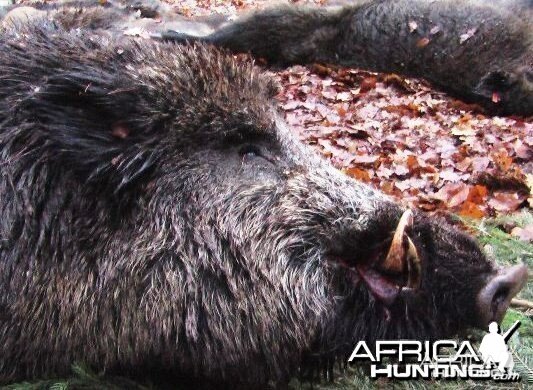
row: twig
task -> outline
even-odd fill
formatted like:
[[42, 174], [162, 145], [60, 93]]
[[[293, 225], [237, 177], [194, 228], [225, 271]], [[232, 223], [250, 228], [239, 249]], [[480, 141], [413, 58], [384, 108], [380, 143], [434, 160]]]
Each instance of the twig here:
[[531, 310], [533, 310], [533, 302], [527, 300], [514, 298], [511, 301], [510, 305], [513, 307], [521, 308]]

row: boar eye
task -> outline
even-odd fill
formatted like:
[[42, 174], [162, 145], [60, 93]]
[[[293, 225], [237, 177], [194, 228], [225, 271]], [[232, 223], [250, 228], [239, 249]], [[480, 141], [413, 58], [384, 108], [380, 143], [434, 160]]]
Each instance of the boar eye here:
[[255, 158], [256, 157], [261, 157], [262, 155], [261, 150], [255, 145], [250, 144], [243, 146], [239, 151], [239, 153], [243, 160], [244, 161]]

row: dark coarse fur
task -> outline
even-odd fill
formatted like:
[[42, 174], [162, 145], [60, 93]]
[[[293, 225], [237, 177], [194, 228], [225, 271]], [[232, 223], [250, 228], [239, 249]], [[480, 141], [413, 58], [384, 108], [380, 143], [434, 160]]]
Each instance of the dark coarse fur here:
[[[183, 46], [146, 41], [118, 40], [77, 29], [70, 31], [43, 24], [7, 32], [0, 37], [0, 382], [67, 374], [72, 363], [81, 360], [97, 370], [147, 374], [154, 368], [208, 383], [259, 384], [286, 380], [314, 356], [344, 357], [357, 340], [388, 338], [434, 339], [481, 323], [475, 301], [478, 292], [495, 271], [472, 239], [444, 223], [416, 212], [412, 237], [422, 260], [422, 283], [419, 291], [403, 291], [389, 308], [371, 294], [352, 265], [375, 260], [389, 245], [403, 208], [378, 192], [341, 174], [298, 142], [279, 117], [271, 97], [276, 92], [271, 80], [248, 63], [239, 63], [231, 56], [201, 45]], [[346, 269], [331, 259], [344, 258]]]
[[81, 0], [77, 1], [31, 2], [28, 6], [24, 3], [11, 6], [5, 8], [6, 15], [0, 15], [3, 20], [0, 24], [0, 30], [14, 28], [21, 23], [28, 22], [34, 19], [47, 19], [56, 23], [66, 29], [72, 29], [77, 28], [104, 31], [115, 34], [122, 33], [127, 23], [131, 22], [137, 18], [152, 17], [158, 17], [157, 2], [146, 0], [142, 3], [138, 2], [128, 2], [124, 5], [119, 2], [109, 1], [104, 2]]
[[[472, 0], [463, 1], [445, 0], [376, 0], [372, 1], [359, 1], [339, 9], [285, 6], [258, 11], [225, 26], [202, 40], [240, 52], [251, 52], [255, 55], [283, 65], [298, 63], [324, 62], [361, 67], [377, 71], [394, 72], [424, 78], [454, 95], [484, 105], [494, 112], [510, 114], [533, 115], [533, 24], [531, 20], [533, 9], [530, 2], [507, 0], [491, 2]], [[180, 40], [194, 39], [183, 34], [170, 32], [164, 35], [169, 39]]]

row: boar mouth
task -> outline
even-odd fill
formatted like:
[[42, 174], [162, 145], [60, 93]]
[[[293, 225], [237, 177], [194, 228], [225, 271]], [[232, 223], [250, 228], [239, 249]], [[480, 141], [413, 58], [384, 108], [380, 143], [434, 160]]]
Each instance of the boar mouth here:
[[406, 210], [401, 217], [388, 247], [383, 245], [374, 251], [367, 259], [351, 261], [349, 256], [333, 256], [331, 261], [348, 270], [352, 278], [356, 280], [356, 284], [364, 283], [374, 298], [388, 306], [393, 304], [402, 291], [415, 291], [420, 288], [421, 280], [421, 260], [417, 249], [410, 236], [414, 222], [412, 210]]

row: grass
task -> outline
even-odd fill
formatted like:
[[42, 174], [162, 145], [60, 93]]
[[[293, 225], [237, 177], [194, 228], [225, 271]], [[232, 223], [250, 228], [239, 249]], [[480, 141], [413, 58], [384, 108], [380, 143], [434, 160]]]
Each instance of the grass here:
[[3, 390], [92, 390], [100, 389], [105, 390], [121, 390], [125, 389], [138, 390], [156, 390], [153, 386], [135, 382], [129, 379], [120, 377], [108, 377], [96, 374], [86, 367], [76, 364], [71, 367], [73, 372], [71, 378], [46, 380], [30, 382], [22, 382], [0, 388]]
[[[288, 387], [292, 389], [337, 390], [348, 389], [379, 389], [418, 390], [434, 388], [454, 390], [467, 389], [522, 389], [533, 388], [533, 311], [527, 312], [511, 308], [501, 324], [504, 330], [509, 328], [516, 320], [520, 320], [522, 324], [518, 332], [511, 339], [509, 344], [514, 356], [515, 370], [521, 374], [521, 382], [498, 384], [492, 381], [429, 381], [372, 380], [365, 373], [362, 367], [349, 367], [346, 371], [339, 373], [333, 381], [313, 384], [308, 384], [293, 380]], [[533, 224], [533, 212], [524, 211], [518, 214], [480, 221], [466, 220], [464, 221], [474, 232], [487, 253], [499, 264], [508, 265], [525, 262], [530, 270], [533, 270], [533, 244], [521, 241], [506, 233], [502, 227], [509, 226], [524, 226]], [[70, 378], [13, 384], [3, 388], [11, 390], [52, 390], [97, 389], [109, 390], [128, 389], [139, 390], [158, 389], [153, 385], [134, 382], [126, 378], [101, 376], [80, 365], [73, 365], [73, 374]], [[522, 299], [533, 301], [533, 283], [531, 279], [518, 296]], [[474, 331], [472, 337], [479, 341], [484, 332]]]

